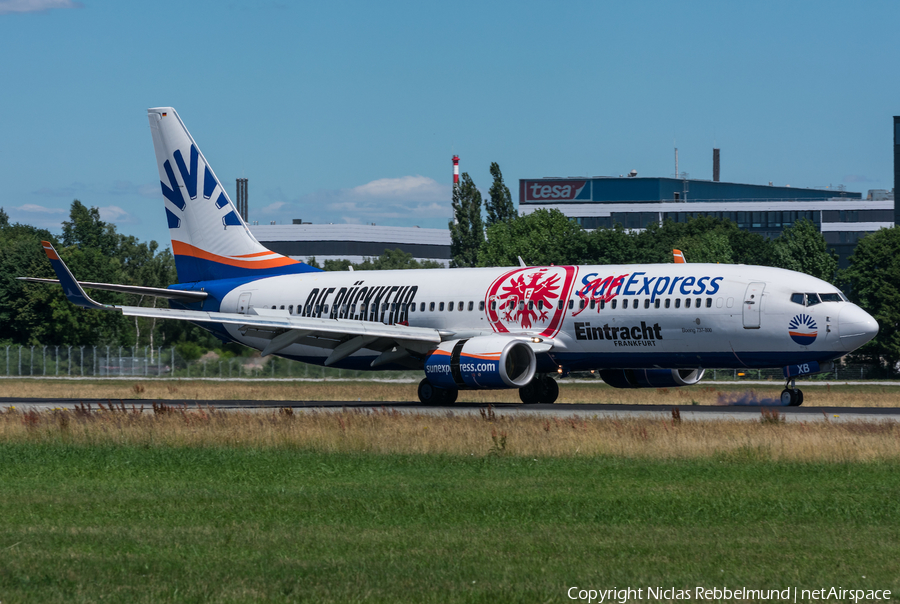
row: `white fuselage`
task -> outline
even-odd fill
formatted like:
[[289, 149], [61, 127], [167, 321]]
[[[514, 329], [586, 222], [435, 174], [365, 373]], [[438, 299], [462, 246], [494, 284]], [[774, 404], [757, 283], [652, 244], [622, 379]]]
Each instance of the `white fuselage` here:
[[[543, 372], [559, 366], [569, 370], [624, 368], [775, 367], [811, 361], [823, 362], [842, 356], [869, 340], [878, 326], [866, 312], [844, 299], [834, 286], [804, 274], [769, 267], [710, 264], [631, 265], [335, 272], [320, 272], [259, 278], [219, 294], [221, 312], [254, 313], [256, 309], [276, 309], [290, 315], [430, 327], [460, 338], [501, 333], [532, 335], [553, 342], [553, 349], [541, 360]], [[283, 356], [309, 362], [322, 362], [330, 351], [300, 342], [278, 352]], [[262, 350], [269, 340], [234, 326], [223, 327], [232, 339]], [[365, 369], [377, 353], [364, 349], [353, 354], [337, 366]]]

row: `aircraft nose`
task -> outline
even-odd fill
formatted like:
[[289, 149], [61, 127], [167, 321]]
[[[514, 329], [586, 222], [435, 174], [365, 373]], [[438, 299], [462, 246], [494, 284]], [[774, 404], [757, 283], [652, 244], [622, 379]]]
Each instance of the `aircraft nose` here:
[[840, 310], [838, 322], [840, 341], [842, 347], [849, 352], [859, 348], [876, 336], [879, 330], [879, 326], [876, 320], [860, 307], [854, 304], [847, 304]]

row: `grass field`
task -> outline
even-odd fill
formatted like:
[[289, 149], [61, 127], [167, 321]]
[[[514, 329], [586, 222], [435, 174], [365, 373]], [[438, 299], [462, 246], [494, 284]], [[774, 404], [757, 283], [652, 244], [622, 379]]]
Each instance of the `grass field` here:
[[[380, 382], [237, 381], [135, 380], [49, 380], [12, 378], [0, 380], [0, 397], [71, 398], [125, 400], [247, 400], [410, 401], [417, 401], [416, 384]], [[777, 399], [784, 385], [777, 382], [767, 385], [702, 383], [698, 386], [681, 388], [624, 390], [611, 388], [601, 383], [575, 383], [560, 380], [560, 403], [659, 404], [669, 405], [722, 404], [751, 393], [758, 399]], [[900, 387], [877, 385], [808, 385], [798, 382], [798, 386], [804, 389], [806, 406], [850, 406], [893, 407], [900, 406]], [[516, 389], [493, 391], [460, 391], [459, 401], [485, 403], [520, 402]]]
[[167, 406], [106, 408], [94, 413], [60, 410], [43, 412], [12, 410], [0, 413], [0, 442], [42, 445], [60, 443], [84, 446], [133, 446], [283, 448], [345, 454], [446, 454], [467, 456], [504, 455], [540, 457], [607, 456], [637, 459], [692, 459], [711, 458], [811, 462], [900, 462], [900, 422], [830, 422], [827, 416], [809, 416], [806, 421], [783, 423], [777, 414], [759, 414], [759, 421], [681, 421], [673, 415], [630, 419], [573, 417], [562, 418], [496, 413], [490, 408], [479, 414], [442, 415], [401, 413], [388, 410], [339, 410], [328, 411], [279, 409], [264, 413], [218, 412], [213, 409], [186, 410]]
[[739, 460], [718, 456], [688, 460], [639, 460], [609, 457], [556, 458], [550, 457], [322, 453], [282, 447], [84, 446], [55, 441], [42, 444], [2, 442], [0, 456], [0, 601], [14, 602], [565, 602], [567, 588], [742, 586], [758, 589], [834, 586], [900, 590], [900, 473], [893, 463], [799, 463]]

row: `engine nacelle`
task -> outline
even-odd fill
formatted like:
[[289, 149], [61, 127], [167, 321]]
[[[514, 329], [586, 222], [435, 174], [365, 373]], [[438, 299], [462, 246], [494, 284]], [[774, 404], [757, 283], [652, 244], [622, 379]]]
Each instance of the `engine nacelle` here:
[[537, 364], [535, 354], [531, 347], [525, 342], [505, 336], [492, 335], [443, 342], [427, 359], [424, 367], [427, 378], [435, 387], [449, 389], [488, 389], [519, 388], [529, 383], [534, 376]]
[[705, 369], [617, 369], [615, 370], [600, 370], [599, 374], [602, 380], [607, 384], [615, 388], [663, 388], [687, 386], [697, 384], [703, 377]]

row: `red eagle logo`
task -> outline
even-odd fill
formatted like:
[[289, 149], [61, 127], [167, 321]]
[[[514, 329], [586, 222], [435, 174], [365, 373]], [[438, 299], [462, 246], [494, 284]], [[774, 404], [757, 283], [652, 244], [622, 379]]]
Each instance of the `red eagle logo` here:
[[569, 298], [577, 271], [577, 267], [565, 266], [557, 267], [533, 267], [516, 269], [506, 273], [494, 281], [487, 293], [486, 300], [487, 313], [493, 328], [496, 332], [527, 331], [540, 330], [540, 335], [552, 337], [559, 331], [566, 305], [560, 302]]

